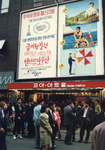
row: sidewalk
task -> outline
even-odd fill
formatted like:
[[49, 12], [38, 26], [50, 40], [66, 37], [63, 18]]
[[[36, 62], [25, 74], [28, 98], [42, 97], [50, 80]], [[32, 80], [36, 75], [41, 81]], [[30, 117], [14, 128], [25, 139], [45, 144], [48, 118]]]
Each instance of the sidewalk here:
[[[78, 128], [75, 132], [75, 141], [77, 142], [79, 140], [80, 128]], [[61, 130], [62, 136], [62, 138], [60, 139], [56, 139], [59, 141], [64, 141], [66, 134], [66, 130]], [[91, 132], [90, 135], [89, 142], [91, 142]], [[85, 141], [85, 133], [84, 136], [84, 140], [82, 141]], [[86, 131], [85, 132], [86, 134]]]
[[[35, 150], [35, 138], [25, 138], [21, 139], [13, 140], [12, 136], [12, 132], [8, 133], [6, 140], [7, 142], [7, 150]], [[89, 138], [89, 143], [87, 144], [83, 143], [85, 142], [80, 143], [76, 142], [79, 140], [79, 134], [80, 130], [79, 128], [76, 132], [76, 141], [72, 144], [74, 145], [66, 145], [64, 144], [64, 140], [66, 133], [66, 131], [65, 130], [61, 130], [62, 135], [62, 139], [60, 140], [56, 140], [55, 142], [57, 146], [56, 150], [71, 150], [69, 149], [76, 150], [90, 150], [91, 142], [90, 144], [90, 140]], [[85, 139], [85, 134], [84, 136], [84, 141]]]

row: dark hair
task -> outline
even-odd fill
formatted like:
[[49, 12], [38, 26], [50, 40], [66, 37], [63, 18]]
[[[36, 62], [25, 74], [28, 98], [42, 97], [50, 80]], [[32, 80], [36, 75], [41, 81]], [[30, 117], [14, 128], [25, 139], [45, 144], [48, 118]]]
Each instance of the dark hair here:
[[67, 103], [67, 105], [69, 105], [73, 103], [71, 100], [68, 100]]
[[88, 101], [88, 100], [84, 102], [89, 105], [91, 103]]
[[82, 28], [79, 27], [75, 28], [80, 30]]
[[2, 101], [6, 101], [6, 98], [2, 96], [1, 98], [0, 96], [0, 103]]
[[57, 101], [55, 101], [56, 106], [59, 106], [59, 102]]
[[69, 53], [70, 56], [72, 53]]
[[90, 2], [92, 3], [89, 3], [89, 5], [93, 4], [94, 7], [94, 2]]
[[78, 104], [81, 104], [81, 101], [78, 101]]
[[17, 98], [17, 101], [20, 99], [22, 98]]
[[48, 108], [48, 105], [44, 104], [44, 106], [43, 104], [40, 112], [43, 113], [44, 113], [46, 108]]
[[33, 101], [32, 97], [29, 101], [29, 102], [33, 102]]
[[94, 100], [97, 101], [99, 104], [99, 100]]
[[49, 101], [48, 104], [49, 107], [53, 105], [55, 103], [53, 101]]
[[41, 99], [37, 99], [37, 103], [39, 104], [43, 101], [45, 100]]

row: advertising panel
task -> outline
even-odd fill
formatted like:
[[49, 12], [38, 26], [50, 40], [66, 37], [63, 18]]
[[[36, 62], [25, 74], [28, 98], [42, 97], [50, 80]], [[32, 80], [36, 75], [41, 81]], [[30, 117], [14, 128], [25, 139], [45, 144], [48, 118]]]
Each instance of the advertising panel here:
[[18, 79], [32, 79], [43, 78], [56, 77], [56, 61], [57, 33], [57, 7], [52, 7], [48, 8], [44, 8], [39, 10], [32, 10], [28, 12], [22, 12], [21, 14], [20, 31], [20, 35], [19, 39], [20, 39], [19, 47], [18, 74]]
[[102, 0], [86, 0], [88, 1], [84, 1], [66, 4], [59, 7], [59, 30], [58, 51], [58, 77], [65, 77], [70, 76], [68, 77], [74, 76], [99, 75], [103, 75], [104, 73], [104, 58], [103, 51], [104, 53], [103, 46], [103, 28], [102, 19]]

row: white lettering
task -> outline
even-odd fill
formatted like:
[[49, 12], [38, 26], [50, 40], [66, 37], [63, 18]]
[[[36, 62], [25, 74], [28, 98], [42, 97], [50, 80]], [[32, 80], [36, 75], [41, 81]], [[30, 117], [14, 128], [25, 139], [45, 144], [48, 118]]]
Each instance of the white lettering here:
[[44, 83], [39, 83], [39, 87], [43, 87], [44, 89]]
[[6, 78], [8, 77], [4, 77], [3, 80], [1, 76], [0, 78], [0, 84], [1, 86], [4, 82], [7, 86], [8, 83], [13, 83], [12, 77], [10, 76], [11, 77]]

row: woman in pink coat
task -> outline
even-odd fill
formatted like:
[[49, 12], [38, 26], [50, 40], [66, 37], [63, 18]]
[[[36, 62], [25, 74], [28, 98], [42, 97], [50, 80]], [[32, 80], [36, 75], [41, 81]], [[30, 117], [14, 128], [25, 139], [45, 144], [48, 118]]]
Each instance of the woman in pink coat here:
[[[59, 136], [61, 139], [62, 136], [60, 130], [61, 120], [61, 116], [60, 118], [59, 112], [56, 111], [56, 107], [55, 106], [53, 114], [55, 122], [58, 124], [58, 135], [61, 135]], [[54, 137], [57, 139], [58, 139], [58, 136]]]

